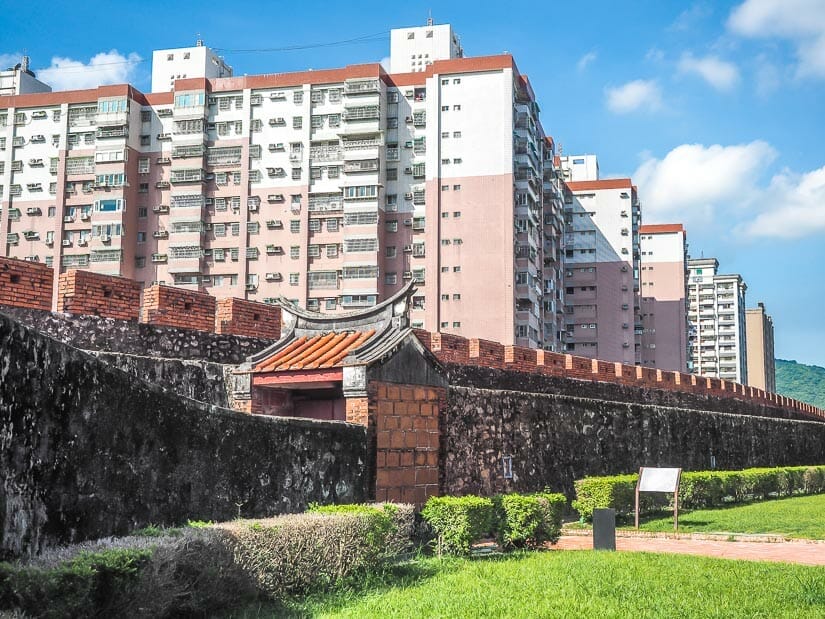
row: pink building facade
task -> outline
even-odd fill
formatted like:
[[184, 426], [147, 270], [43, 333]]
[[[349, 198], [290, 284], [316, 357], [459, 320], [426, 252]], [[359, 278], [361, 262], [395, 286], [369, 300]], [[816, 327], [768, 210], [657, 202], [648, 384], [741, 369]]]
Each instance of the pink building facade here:
[[644, 225], [640, 227], [641, 263], [641, 361], [642, 365], [665, 370], [687, 372], [688, 340], [687, 311], [687, 247], [685, 230], [681, 224], [662, 224], [658, 225]]

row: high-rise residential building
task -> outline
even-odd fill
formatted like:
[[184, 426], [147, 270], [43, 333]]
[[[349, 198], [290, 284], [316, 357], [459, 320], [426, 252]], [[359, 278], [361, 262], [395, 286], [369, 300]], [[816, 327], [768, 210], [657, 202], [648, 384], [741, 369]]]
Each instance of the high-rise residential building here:
[[0, 96], [7, 96], [32, 93], [38, 93], [51, 92], [51, 87], [37, 79], [35, 73], [29, 69], [30, 60], [28, 56], [22, 56], [21, 62], [14, 66], [0, 71]]
[[566, 329], [565, 319], [564, 272], [564, 251], [563, 247], [564, 225], [564, 183], [559, 158], [556, 154], [556, 147], [553, 138], [549, 136], [545, 138], [543, 174], [543, 220], [542, 224], [544, 289], [543, 294], [543, 315], [544, 349], [556, 352], [564, 351], [564, 340]]
[[774, 329], [772, 317], [767, 314], [763, 303], [759, 302], [757, 308], [747, 309], [745, 313], [746, 323], [747, 351], [747, 384], [770, 392], [776, 392], [774, 337]]
[[198, 40], [194, 47], [157, 50], [153, 51], [152, 68], [152, 92], [161, 92], [174, 90], [175, 81], [181, 79], [204, 78], [210, 79], [228, 77], [233, 75], [232, 67], [228, 66], [222, 58], [204, 44], [202, 40]]
[[560, 165], [564, 172], [565, 180], [574, 182], [600, 180], [598, 160], [597, 155], [576, 155], [574, 156], [560, 156]]
[[[338, 69], [225, 78], [210, 75], [210, 51], [205, 46], [160, 52], [157, 93], [145, 94], [128, 85], [0, 98], [0, 253], [55, 265], [60, 271], [73, 267], [230, 296], [268, 302], [282, 296], [314, 311], [337, 312], [374, 304], [401, 289], [412, 278], [418, 285], [411, 312], [413, 326], [535, 347], [558, 347], [558, 334], [544, 335], [548, 315], [558, 311], [558, 248], [559, 192], [554, 170], [544, 174], [544, 162], [553, 160], [552, 144], [545, 141], [534, 92], [509, 55], [464, 58], [452, 47], [444, 53], [435, 27], [400, 29], [405, 61], [422, 51], [431, 62], [414, 71], [388, 74], [378, 63]], [[172, 67], [188, 52], [194, 69]], [[545, 277], [544, 247], [554, 250]], [[557, 200], [545, 211], [544, 194]], [[192, 56], [203, 51], [206, 65]]]
[[[641, 331], [639, 291], [639, 227], [641, 223], [641, 209], [636, 188], [628, 177], [617, 179], [569, 181], [565, 183], [564, 219], [565, 223], [564, 246], [565, 257], [564, 276], [566, 323], [566, 349], [578, 355], [632, 364], [640, 362], [640, 335]], [[593, 161], [593, 169], [598, 170], [598, 164]], [[581, 159], [570, 156], [571, 161]]]
[[704, 376], [715, 377], [745, 384], [748, 375], [747, 350], [745, 321], [745, 298], [747, 286], [739, 274], [728, 275], [718, 274], [718, 261], [714, 258], [701, 258], [688, 260], [689, 279], [688, 283], [689, 359], [690, 372]]
[[437, 60], [448, 60], [463, 57], [463, 51], [458, 36], [449, 24], [434, 24], [430, 18], [425, 26], [393, 29], [390, 34], [390, 72], [395, 73], [402, 73], [427, 71], [429, 66]]
[[640, 280], [641, 288], [641, 365], [667, 370], [683, 372], [687, 371], [688, 332], [687, 327], [687, 247], [685, 230], [681, 224], [655, 224], [640, 226], [641, 266]]

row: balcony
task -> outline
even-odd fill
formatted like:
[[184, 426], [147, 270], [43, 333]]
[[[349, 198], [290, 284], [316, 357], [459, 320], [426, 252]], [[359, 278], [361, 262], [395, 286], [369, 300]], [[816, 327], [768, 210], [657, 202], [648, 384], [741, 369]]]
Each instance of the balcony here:
[[204, 170], [200, 169], [187, 169], [183, 170], [172, 170], [170, 181], [173, 184], [194, 184], [206, 182], [206, 174]]
[[379, 120], [380, 118], [380, 107], [376, 105], [372, 106], [363, 106], [346, 108], [344, 112], [343, 118], [345, 122], [357, 122]]
[[355, 96], [369, 94], [375, 94], [380, 93], [380, 80], [359, 80], [357, 81], [347, 81], [344, 85], [344, 93], [349, 96]]
[[97, 129], [95, 135], [97, 139], [107, 139], [124, 138], [128, 137], [128, 125], [119, 126], [101, 127]]
[[155, 264], [164, 263], [168, 263], [168, 254], [162, 254], [156, 253], [151, 255], [151, 262]]
[[343, 168], [343, 172], [348, 174], [377, 172], [379, 169], [379, 159], [369, 159], [367, 160], [345, 161]]

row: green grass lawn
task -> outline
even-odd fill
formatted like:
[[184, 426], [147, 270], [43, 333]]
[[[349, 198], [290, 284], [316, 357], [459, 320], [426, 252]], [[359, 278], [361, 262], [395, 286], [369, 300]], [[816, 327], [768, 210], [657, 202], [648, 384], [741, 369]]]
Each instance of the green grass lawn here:
[[557, 617], [788, 617], [825, 618], [825, 569], [817, 567], [630, 552], [553, 551], [521, 554], [492, 559], [458, 560], [425, 559], [409, 563], [365, 591], [312, 598], [283, 607], [256, 607], [237, 613], [233, 617], [404, 617], [506, 617], [510, 618]]
[[[791, 538], [825, 539], [825, 494], [764, 501], [727, 508], [721, 508], [680, 513], [679, 518], [679, 532], [767, 533], [779, 534]], [[649, 531], [673, 531], [673, 521], [671, 516], [643, 521], [639, 528]]]

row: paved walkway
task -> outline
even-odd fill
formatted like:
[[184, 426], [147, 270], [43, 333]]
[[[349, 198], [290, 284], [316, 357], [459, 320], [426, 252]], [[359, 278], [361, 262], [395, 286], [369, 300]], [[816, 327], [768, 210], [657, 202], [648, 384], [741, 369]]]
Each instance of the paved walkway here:
[[[825, 566], [825, 544], [821, 543], [802, 541], [764, 542], [742, 541], [719, 541], [692, 539], [675, 539], [644, 537], [629, 537], [617, 536], [616, 544], [618, 551], [637, 551], [699, 555], [722, 558], [794, 563]], [[553, 549], [566, 550], [576, 550], [593, 549], [592, 535], [563, 535]]]

